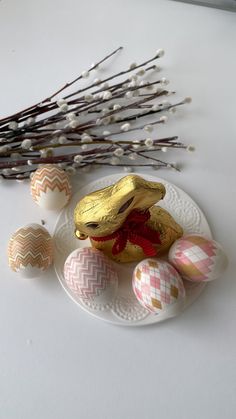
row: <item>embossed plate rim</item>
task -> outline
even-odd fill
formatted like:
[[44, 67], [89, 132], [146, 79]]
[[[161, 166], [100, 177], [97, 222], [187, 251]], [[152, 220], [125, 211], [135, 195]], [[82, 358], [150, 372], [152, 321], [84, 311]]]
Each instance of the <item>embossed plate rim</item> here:
[[[99, 319], [116, 325], [129, 326], [143, 326], [158, 323], [171, 317], [171, 312], [168, 318], [161, 314], [156, 315], [148, 313], [144, 313], [143, 318], [138, 320], [124, 319], [116, 313], [112, 307], [112, 303], [110, 309], [99, 311], [94, 310], [88, 307], [75, 297], [67, 287], [64, 281], [62, 258], [57, 249], [57, 253], [55, 250], [54, 267], [58, 279], [63, 288], [70, 298], [85, 311], [94, 317]], [[58, 231], [67, 225], [72, 225], [68, 219], [68, 212], [71, 213], [71, 206], [74, 205], [78, 198], [83, 196], [91, 191], [101, 187], [100, 183], [104, 183], [104, 187], [113, 183], [126, 175], [123, 173], [119, 173], [103, 177], [87, 184], [74, 193], [70, 203], [67, 207], [62, 210], [57, 220], [54, 231], [54, 239]], [[200, 215], [200, 232], [211, 238], [212, 237], [209, 225], [203, 212], [191, 197], [185, 192], [174, 184], [166, 180], [149, 174], [137, 173], [139, 175], [151, 181], [163, 182], [165, 185], [173, 188], [184, 202], [194, 206]], [[192, 290], [187, 292], [186, 304], [183, 308], [183, 311], [194, 302], [205, 288], [206, 284], [196, 284]], [[82, 247], [86, 246], [88, 242], [81, 242], [77, 241], [78, 247]], [[119, 294], [119, 292], [115, 301], [122, 298], [126, 298], [126, 295]], [[164, 205], [170, 212], [174, 212], [174, 208]], [[128, 299], [131, 291], [127, 290], [127, 297]], [[199, 231], [194, 231], [198, 233]]]

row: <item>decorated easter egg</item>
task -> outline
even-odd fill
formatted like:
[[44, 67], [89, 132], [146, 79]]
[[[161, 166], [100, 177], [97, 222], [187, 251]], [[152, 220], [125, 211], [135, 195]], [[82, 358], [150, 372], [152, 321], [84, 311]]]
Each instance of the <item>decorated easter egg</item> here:
[[151, 312], [157, 314], [162, 314], [165, 318], [177, 315], [182, 309], [184, 305], [185, 295], [185, 291], [182, 280], [180, 276], [173, 266], [172, 266], [167, 262], [155, 259], [145, 259], [138, 264], [134, 270], [132, 284], [134, 293], [141, 305]]
[[35, 202], [41, 207], [45, 209], [52, 210], [59, 210], [65, 206], [69, 201], [71, 197], [71, 187], [68, 174], [63, 170], [57, 166], [53, 165], [45, 165], [36, 170], [31, 180], [31, 194]]
[[37, 277], [51, 265], [53, 258], [53, 244], [51, 236], [45, 228], [37, 224], [30, 224], [18, 229], [11, 237], [8, 246], [8, 257], [9, 265], [13, 271], [21, 273], [23, 277]]
[[227, 258], [220, 244], [213, 240], [206, 239], [205, 237], [198, 235], [189, 235], [183, 237], [175, 242], [170, 249], [169, 254], [169, 260], [175, 267], [184, 279], [191, 280], [189, 281], [204, 282], [211, 281], [221, 276], [227, 266]]
[[82, 248], [77, 249], [70, 254], [67, 259], [64, 266], [64, 276], [66, 284], [73, 296], [79, 299], [85, 304], [92, 308], [97, 309], [97, 308], [102, 309], [108, 308], [116, 294], [118, 283], [118, 275], [113, 264], [108, 257], [98, 250], [90, 247]]

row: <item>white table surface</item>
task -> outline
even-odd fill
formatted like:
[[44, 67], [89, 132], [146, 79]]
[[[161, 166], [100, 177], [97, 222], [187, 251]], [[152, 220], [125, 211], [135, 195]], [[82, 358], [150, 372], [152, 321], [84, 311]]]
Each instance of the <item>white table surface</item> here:
[[[157, 175], [177, 184], [193, 197], [208, 217], [214, 236], [225, 248], [230, 261], [230, 266], [224, 277], [210, 284], [197, 302], [179, 317], [165, 323], [143, 328], [127, 328], [117, 327], [95, 320], [82, 311], [67, 297], [52, 271], [39, 281], [22, 281], [7, 267], [6, 246], [10, 234], [18, 227], [30, 222], [47, 221], [46, 227], [52, 232], [57, 216], [43, 211], [32, 202], [27, 184], [1, 184], [1, 196], [0, 357], [0, 417], [4, 419], [63, 419], [67, 418], [126, 419], [156, 418], [171, 419], [236, 419], [236, 357], [235, 204], [235, 163], [236, 159], [235, 134], [236, 14], [165, 0], [107, 0], [93, 1], [70, 0], [64, 1], [0, 0], [0, 114], [4, 116], [43, 98], [99, 58], [120, 45], [126, 46], [122, 54], [107, 65], [107, 71], [119, 69], [133, 61], [149, 57], [159, 48], [165, 48], [166, 54], [162, 61], [163, 73], [182, 96], [193, 96], [193, 105], [178, 113], [165, 132], [177, 134], [197, 148], [194, 154], [179, 152], [174, 159], [185, 164], [182, 173], [159, 171]], [[82, 185], [98, 176], [109, 174], [109, 169], [94, 173], [84, 174], [73, 181]]]

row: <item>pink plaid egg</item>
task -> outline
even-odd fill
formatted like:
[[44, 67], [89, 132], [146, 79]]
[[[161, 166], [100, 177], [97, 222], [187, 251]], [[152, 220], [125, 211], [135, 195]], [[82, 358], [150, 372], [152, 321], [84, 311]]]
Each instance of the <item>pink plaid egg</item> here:
[[145, 259], [138, 264], [134, 270], [132, 284], [134, 292], [140, 304], [152, 313], [161, 314], [159, 313], [166, 314], [166, 317], [170, 317], [175, 315], [183, 308], [185, 296], [185, 291], [182, 280], [175, 268], [166, 262], [155, 259]]
[[202, 236], [198, 235], [188, 235], [176, 241], [172, 246], [169, 252], [169, 260], [175, 267], [184, 279], [191, 280], [189, 281], [204, 282], [211, 281], [221, 276], [227, 266], [227, 258], [220, 244], [213, 240], [209, 240]]

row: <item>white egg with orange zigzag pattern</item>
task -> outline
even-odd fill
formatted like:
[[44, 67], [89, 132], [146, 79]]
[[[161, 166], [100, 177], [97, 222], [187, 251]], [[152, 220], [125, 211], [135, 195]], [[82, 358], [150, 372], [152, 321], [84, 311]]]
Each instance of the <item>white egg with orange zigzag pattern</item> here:
[[52, 210], [59, 210], [67, 205], [71, 197], [71, 186], [68, 174], [62, 169], [55, 165], [44, 165], [37, 169], [32, 177], [31, 182], [31, 194], [35, 202], [41, 207], [45, 209]]
[[70, 254], [67, 259], [64, 266], [64, 276], [66, 285], [73, 296], [81, 301], [86, 305], [93, 309], [104, 310], [110, 306], [116, 294], [118, 286], [118, 275], [114, 267], [114, 263], [110, 261], [110, 259], [100, 251], [90, 247], [76, 249]]
[[46, 229], [38, 224], [30, 224], [16, 230], [11, 237], [8, 246], [8, 259], [10, 268], [16, 272], [20, 272], [23, 277], [37, 277], [51, 265], [53, 260], [53, 242], [50, 235]]

